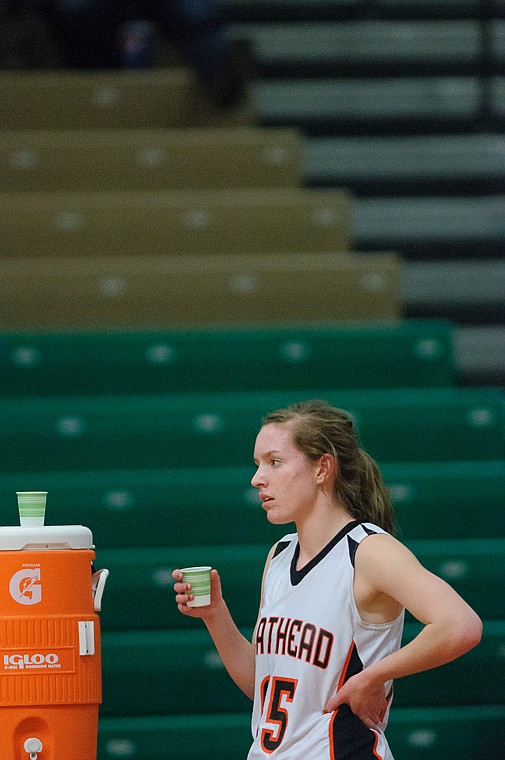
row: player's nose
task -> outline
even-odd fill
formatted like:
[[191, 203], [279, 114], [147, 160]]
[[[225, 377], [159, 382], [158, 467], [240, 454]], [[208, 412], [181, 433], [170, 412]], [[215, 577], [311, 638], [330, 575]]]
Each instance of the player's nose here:
[[265, 484], [265, 477], [263, 473], [262, 468], [258, 466], [254, 475], [251, 480], [251, 485], [254, 487], [259, 488]]

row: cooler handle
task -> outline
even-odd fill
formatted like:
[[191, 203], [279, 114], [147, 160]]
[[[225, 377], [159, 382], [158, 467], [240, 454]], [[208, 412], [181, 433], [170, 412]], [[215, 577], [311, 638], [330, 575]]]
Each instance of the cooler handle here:
[[92, 576], [92, 592], [94, 600], [94, 611], [99, 612], [101, 609], [102, 597], [106, 581], [109, 575], [109, 569], [101, 569], [101, 570], [94, 572]]

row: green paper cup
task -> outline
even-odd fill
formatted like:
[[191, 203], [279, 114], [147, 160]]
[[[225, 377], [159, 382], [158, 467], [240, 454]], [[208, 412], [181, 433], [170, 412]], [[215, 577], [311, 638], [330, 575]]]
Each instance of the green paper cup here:
[[47, 491], [28, 491], [24, 492], [17, 492], [20, 523], [22, 527], [37, 527], [44, 526], [46, 503]]
[[183, 582], [192, 584], [192, 588], [190, 593], [194, 595], [194, 599], [187, 603], [188, 607], [199, 607], [209, 605], [211, 600], [210, 587], [210, 572], [212, 568], [209, 566], [199, 566], [195, 567], [182, 568], [181, 571], [183, 574]]

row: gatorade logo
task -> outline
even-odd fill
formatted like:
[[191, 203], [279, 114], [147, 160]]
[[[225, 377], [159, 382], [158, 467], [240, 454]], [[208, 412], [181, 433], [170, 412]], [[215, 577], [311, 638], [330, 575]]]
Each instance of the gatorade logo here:
[[11, 578], [9, 586], [11, 597], [18, 603], [24, 605], [33, 605], [41, 602], [42, 596], [42, 590], [40, 580], [40, 568], [27, 569], [16, 572]]

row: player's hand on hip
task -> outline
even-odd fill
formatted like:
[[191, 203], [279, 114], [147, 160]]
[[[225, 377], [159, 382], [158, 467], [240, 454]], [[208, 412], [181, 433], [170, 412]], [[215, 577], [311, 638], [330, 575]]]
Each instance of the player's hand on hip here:
[[323, 713], [335, 712], [342, 704], [347, 704], [355, 715], [369, 728], [375, 728], [383, 721], [387, 707], [384, 684], [379, 682], [373, 682], [368, 678], [365, 670], [351, 677], [324, 706]]
[[209, 605], [198, 607], [191, 607], [187, 604], [194, 599], [191, 584], [183, 582], [183, 574], [180, 569], [176, 569], [171, 573], [174, 581], [175, 600], [181, 613], [194, 618], [206, 619], [212, 617], [215, 612], [223, 602], [220, 578], [217, 569], [212, 569], [210, 574], [211, 588], [211, 601]]

